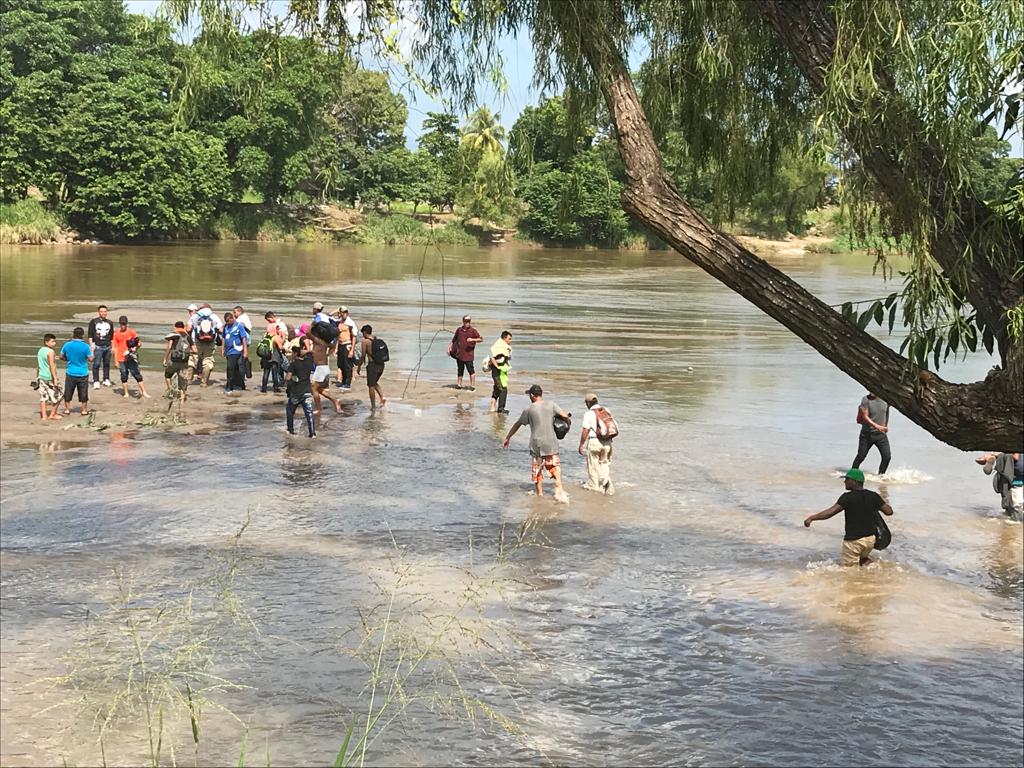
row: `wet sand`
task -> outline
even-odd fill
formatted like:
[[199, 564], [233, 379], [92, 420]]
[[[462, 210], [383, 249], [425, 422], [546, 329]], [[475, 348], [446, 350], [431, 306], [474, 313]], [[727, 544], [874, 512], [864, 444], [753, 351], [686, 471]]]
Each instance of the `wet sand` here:
[[[83, 418], [77, 398], [70, 403], [71, 413], [58, 420], [40, 420], [38, 392], [30, 387], [35, 371], [30, 367], [0, 366], [0, 445], [44, 445], [56, 442], [66, 445], [109, 441], [112, 437], [145, 432], [191, 435], [226, 431], [232, 428], [227, 417], [234, 414], [279, 410], [283, 427], [285, 394], [260, 393], [258, 385], [241, 393], [226, 394], [223, 390], [223, 361], [218, 359], [208, 387], [193, 384], [183, 405], [166, 397], [162, 371], [143, 369], [144, 380], [152, 399], [140, 398], [134, 379], [129, 381], [130, 398], [123, 398], [120, 381], [96, 391], [90, 387], [89, 414]], [[415, 410], [446, 404], [467, 404], [486, 412], [491, 387], [489, 375], [480, 374], [476, 390], [456, 389], [450, 379], [414, 375], [410, 370], [387, 370], [381, 384], [388, 398], [387, 409], [399, 417], [414, 418]], [[332, 384], [331, 393], [339, 401], [347, 415], [370, 410], [364, 377], [354, 377], [351, 392], [344, 392]], [[523, 372], [517, 376], [523, 388], [535, 382], [549, 389], [554, 384], [568, 385], [568, 377], [536, 376]], [[334, 411], [330, 403], [324, 401], [323, 425], [327, 431]], [[259, 372], [257, 368], [250, 383], [255, 381]], [[57, 372], [64, 377], [60, 365]]]

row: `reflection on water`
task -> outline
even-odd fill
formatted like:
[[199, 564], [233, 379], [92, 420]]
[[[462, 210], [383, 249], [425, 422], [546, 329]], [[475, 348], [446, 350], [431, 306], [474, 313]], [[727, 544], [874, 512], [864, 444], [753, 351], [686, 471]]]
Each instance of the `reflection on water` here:
[[[252, 687], [224, 694], [222, 701], [250, 727], [249, 744], [269, 744], [273, 764], [332, 763], [353, 711], [365, 711], [367, 670], [344, 652], [354, 632], [381, 617], [370, 609], [399, 547], [417, 598], [400, 601], [399, 613], [420, 636], [428, 633], [415, 611], [436, 618], [469, 595], [480, 608], [460, 619], [483, 636], [480, 644], [445, 646], [465, 664], [461, 686], [516, 727], [419, 701], [375, 741], [369, 755], [377, 763], [882, 764], [1020, 764], [1024, 707], [1022, 527], [999, 519], [998, 499], [969, 456], [936, 442], [897, 414], [892, 418], [893, 470], [877, 487], [894, 507], [893, 544], [869, 569], [840, 569], [841, 516], [804, 530], [803, 516], [833, 503], [843, 490], [837, 471], [854, 455], [858, 429], [849, 416], [862, 391], [770, 320], [670, 254], [454, 249], [446, 255], [444, 290], [437, 257], [427, 259], [423, 332], [418, 326], [420, 251], [224, 244], [151, 248], [66, 249], [47, 259], [40, 249], [6, 249], [0, 261], [0, 359], [24, 364], [42, 330], [86, 316], [99, 299], [140, 318], [143, 339], [155, 339], [188, 301], [201, 298], [299, 317], [314, 299], [349, 304], [358, 322], [382, 323], [393, 355], [383, 385], [394, 398], [386, 411], [370, 414], [366, 402], [324, 415], [317, 440], [285, 435], [283, 404], [252, 392], [224, 400], [223, 431], [123, 433], [102, 442], [4, 446], [2, 484], [2, 754], [4, 764], [96, 763], [95, 731], [40, 712], [65, 693], [32, 682], [64, 671], [61, 655], [80, 636], [83, 615], [103, 612], [113, 568], [128, 569], [142, 585], [168, 595], [209, 568], [251, 512], [235, 588], [260, 629], [253, 654], [225, 650], [215, 671]], [[502, 452], [499, 440], [527, 400], [520, 392], [541, 372], [556, 403], [579, 413], [584, 392], [595, 389], [623, 426], [612, 467], [619, 493], [611, 499], [577, 488], [585, 473], [572, 433], [562, 446], [570, 506], [530, 496], [526, 440]], [[406, 376], [438, 327], [466, 310], [488, 339], [507, 326], [516, 334], [508, 417], [487, 414], [487, 387], [454, 403], [416, 410], [398, 400]], [[869, 298], [879, 290], [868, 260], [811, 257], [784, 267], [831, 302]], [[242, 735], [236, 720], [209, 714], [198, 762], [236, 762]], [[124, 721], [105, 745], [108, 760], [134, 764], [146, 759], [144, 732]], [[441, 343], [424, 359], [423, 376], [449, 383], [454, 372]], [[167, 741], [191, 754], [189, 726], [168, 717]], [[952, 369], [951, 378], [980, 378], [991, 361], [976, 356]], [[245, 295], [224, 288], [244, 268]]]

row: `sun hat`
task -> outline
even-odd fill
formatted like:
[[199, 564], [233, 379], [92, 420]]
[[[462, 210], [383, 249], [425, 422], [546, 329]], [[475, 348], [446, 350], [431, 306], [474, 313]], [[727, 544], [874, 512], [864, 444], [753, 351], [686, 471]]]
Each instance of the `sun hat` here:
[[865, 481], [865, 476], [862, 470], [856, 468], [852, 468], [844, 474], [844, 479], [849, 479], [863, 484]]

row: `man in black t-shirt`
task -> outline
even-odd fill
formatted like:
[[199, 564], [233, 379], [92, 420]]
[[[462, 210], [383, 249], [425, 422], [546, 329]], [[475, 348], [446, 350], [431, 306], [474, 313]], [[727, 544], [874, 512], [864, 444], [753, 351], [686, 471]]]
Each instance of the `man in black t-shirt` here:
[[808, 529], [813, 521], [829, 519], [841, 511], [845, 512], [845, 532], [842, 553], [842, 562], [843, 566], [866, 565], [872, 562], [869, 555], [875, 544], [876, 519], [879, 511], [890, 517], [893, 513], [892, 507], [875, 492], [864, 489], [865, 476], [860, 469], [850, 469], [844, 476], [845, 493], [829, 508], [821, 512], [808, 516], [803, 522]]
[[102, 385], [108, 387], [112, 386], [109, 376], [114, 325], [107, 317], [108, 309], [105, 305], [100, 305], [97, 310], [97, 316], [90, 321], [87, 332], [89, 343], [92, 349], [93, 371], [93, 388], [98, 390], [101, 386], [100, 372], [102, 367]]

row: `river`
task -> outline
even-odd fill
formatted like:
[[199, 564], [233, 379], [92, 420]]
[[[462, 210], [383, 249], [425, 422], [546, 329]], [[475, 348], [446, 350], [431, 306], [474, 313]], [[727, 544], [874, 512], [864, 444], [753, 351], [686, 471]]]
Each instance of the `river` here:
[[[250, 764], [331, 764], [355, 716], [357, 743], [371, 707], [386, 706], [370, 733], [365, 761], [378, 764], [710, 764], [821, 765], [1022, 764], [1024, 704], [1022, 530], [999, 515], [998, 498], [971, 456], [938, 442], [896, 412], [891, 419], [894, 462], [882, 489], [895, 510], [892, 545], [871, 569], [840, 569], [841, 517], [804, 529], [802, 518], [835, 502], [858, 439], [854, 414], [863, 389], [759, 311], [671, 253], [439, 248], [392, 249], [269, 244], [185, 244], [156, 247], [5, 248], [0, 261], [0, 363], [28, 366], [42, 332], [64, 337], [102, 301], [130, 316], [145, 342], [143, 366], [158, 383], [156, 343], [189, 301], [244, 305], [255, 319], [268, 307], [297, 320], [316, 299], [348, 306], [390, 343], [389, 410], [372, 416], [364, 403], [327, 423], [318, 442], [284, 436], [279, 405], [250, 392], [251, 409], [226, 409], [226, 429], [188, 436], [143, 429], [100, 443], [4, 444], [2, 466], [2, 761], [4, 765], [97, 764], [103, 754], [112, 765], [150, 762], [150, 733], [160, 734], [162, 762], [236, 763], [243, 749]], [[562, 451], [571, 499], [567, 506], [529, 496], [527, 439], [521, 434], [506, 453], [499, 444], [508, 422], [487, 412], [488, 385], [457, 403], [418, 408], [400, 400], [409, 370], [432, 382], [454, 377], [445, 332], [467, 311], [490, 342], [503, 327], [515, 334], [510, 406], [514, 419], [533, 375], [549, 383], [551, 400], [581, 415], [583, 393], [595, 389], [621, 423], [612, 470], [619, 493], [606, 499], [578, 488], [585, 471], [569, 437]], [[778, 262], [791, 276], [832, 303], [888, 293], [866, 257], [810, 255]], [[993, 360], [978, 354], [942, 370], [953, 379], [981, 378]], [[203, 701], [197, 747], [188, 721], [186, 681]]]

